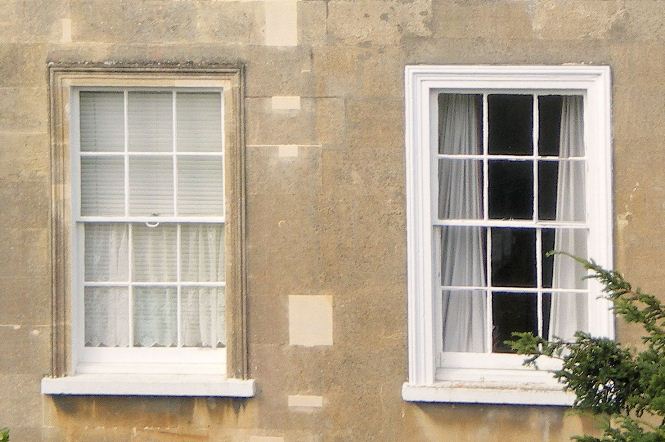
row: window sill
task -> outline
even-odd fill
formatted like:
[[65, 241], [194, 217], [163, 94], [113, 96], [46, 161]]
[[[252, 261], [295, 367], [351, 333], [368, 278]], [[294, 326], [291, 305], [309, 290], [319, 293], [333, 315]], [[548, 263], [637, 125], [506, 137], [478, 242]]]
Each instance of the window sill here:
[[564, 392], [560, 386], [537, 384], [525, 384], [501, 382], [492, 383], [484, 382], [464, 382], [447, 381], [436, 383], [432, 385], [417, 385], [404, 383], [402, 389], [402, 399], [411, 402], [430, 402], [453, 403], [486, 404], [537, 405], [558, 406], [572, 406], [575, 397], [572, 393]]
[[218, 375], [167, 375], [105, 374], [80, 374], [78, 375], [59, 378], [43, 378], [41, 385], [41, 394], [52, 395], [112, 395], [135, 396], [186, 396], [193, 397], [197, 396], [212, 397], [254, 397], [256, 389], [254, 380], [229, 379]]

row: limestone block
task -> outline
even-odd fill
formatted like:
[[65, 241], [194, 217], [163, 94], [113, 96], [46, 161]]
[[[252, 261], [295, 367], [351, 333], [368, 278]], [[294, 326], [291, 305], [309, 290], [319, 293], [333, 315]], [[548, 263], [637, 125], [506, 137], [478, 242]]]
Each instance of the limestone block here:
[[347, 100], [347, 125], [348, 143], [351, 148], [365, 147], [404, 148], [404, 123], [403, 118], [404, 104], [401, 99], [382, 98], [354, 99]]
[[328, 45], [327, 46], [315, 47], [312, 50], [312, 68], [316, 95], [321, 96], [337, 96], [342, 97], [352, 94], [359, 88], [360, 82], [360, 67], [359, 62], [366, 57], [365, 53], [367, 49], [338, 45], [334, 46]]
[[62, 19], [67, 18], [69, 5], [68, 0], [54, 0], [45, 2], [41, 0], [5, 0], [2, 4], [2, 14], [0, 14], [0, 42], [28, 43], [47, 42], [59, 42], [62, 37]]
[[18, 181], [12, 180], [0, 179], [0, 204], [3, 208], [3, 217], [4, 227], [25, 228], [45, 228], [49, 227], [49, 207], [50, 203], [49, 198], [50, 183], [46, 179], [36, 180], [24, 180]]
[[48, 272], [50, 268], [49, 263], [50, 262], [48, 236], [48, 228], [21, 229], [4, 226], [0, 230], [0, 242], [4, 248], [4, 253], [0, 254], [0, 278], [28, 278], [35, 274], [43, 272]]
[[465, 39], [471, 40], [481, 38], [496, 42], [496, 40], [506, 40], [529, 39], [533, 38], [531, 15], [531, 7], [528, 2], [499, 1], [491, 2], [476, 0], [461, 2], [453, 0], [432, 1], [433, 17], [431, 24], [434, 36], [438, 38]]
[[[38, 428], [41, 424], [41, 401], [40, 386], [41, 374], [7, 374], [4, 371], [0, 376], [0, 390], [2, 393], [3, 399], [8, 406], [0, 407], [0, 420], [3, 426], [11, 428], [15, 427], [32, 428]], [[19, 440], [18, 438], [14, 439], [12, 434], [12, 440]]]
[[312, 67], [311, 54], [309, 48], [299, 46], [278, 48], [265, 46], [257, 46], [243, 49], [243, 61], [246, 60], [247, 70], [246, 92], [248, 97], [271, 97], [277, 95], [313, 96], [312, 89]]
[[[622, 28], [616, 29], [615, 36], [627, 40], [645, 42], [649, 41], [656, 42], [662, 42], [665, 38], [665, 23], [663, 23], [662, 16], [665, 11], [663, 3], [646, 0], [633, 0], [630, 2], [626, 2], [621, 5], [625, 11], [625, 18]], [[661, 55], [657, 52], [651, 55], [658, 56]]]
[[[3, 148], [0, 151], [0, 179], [19, 181], [44, 179], [48, 178], [50, 165], [49, 158], [49, 138], [47, 133], [26, 133], [4, 132], [0, 132], [0, 144]], [[48, 198], [44, 193], [41, 198]]]
[[[302, 197], [306, 195], [312, 195], [317, 193], [321, 187], [321, 148], [313, 146], [303, 146], [298, 149], [298, 156], [294, 158], [279, 157], [279, 145], [248, 145], [247, 150], [247, 192], [251, 195], [257, 194], [272, 195], [293, 195]], [[247, 204], [252, 205], [251, 200]]]
[[350, 45], [370, 44], [379, 45], [398, 44], [402, 38], [413, 36], [426, 37], [431, 35], [430, 23], [432, 18], [431, 2], [426, 0], [415, 0], [411, 2], [368, 1], [364, 0], [351, 2], [335, 1], [328, 4], [327, 30], [329, 38]]
[[43, 87], [45, 83], [45, 65], [46, 47], [42, 44], [30, 44], [0, 43], [0, 87], [18, 87], [25, 86], [32, 87], [39, 86]]
[[197, 42], [215, 42], [227, 45], [254, 45], [263, 44], [264, 38], [264, 12], [262, 2], [256, 1], [234, 2], [216, 2], [205, 1], [196, 3], [196, 14]]
[[248, 145], [304, 145], [304, 149], [309, 145], [329, 145], [338, 146], [343, 143], [345, 133], [344, 114], [345, 110], [343, 100], [336, 98], [299, 98], [298, 108], [286, 109], [284, 105], [275, 106], [275, 97], [270, 98], [250, 98], [246, 100], [247, 139]]
[[295, 395], [289, 395], [287, 399], [289, 408], [296, 409], [314, 409], [323, 407], [323, 397], [315, 395], [304, 395], [299, 394]]
[[264, 2], [265, 20], [265, 44], [268, 46], [298, 46], [298, 2], [295, 0], [269, 0]]
[[114, 43], [127, 42], [137, 43], [156, 42], [163, 44], [169, 42], [189, 42], [195, 40], [197, 35], [197, 11], [193, 3], [169, 0], [160, 2], [152, 2], [124, 0], [73, 0], [70, 4], [72, 27], [72, 39], [76, 42], [110, 42]]
[[51, 319], [50, 312], [51, 285], [50, 272], [48, 268], [44, 268], [27, 277], [0, 277], [0, 293], [2, 293], [3, 307], [0, 311], [0, 324], [49, 324]]
[[332, 296], [320, 295], [289, 295], [289, 343], [292, 345], [313, 346], [328, 345], [333, 345], [333, 328], [332, 305]]
[[41, 87], [22, 87], [18, 88], [14, 87], [0, 88], [0, 131], [37, 132], [43, 133], [47, 131], [48, 125], [48, 103], [46, 93], [46, 83]]
[[[46, 325], [2, 323], [0, 327], [0, 351], [3, 355], [0, 365], [0, 374], [4, 375], [19, 374], [42, 375], [50, 372], [50, 327]], [[33, 302], [37, 302], [41, 299], [32, 300], [29, 298], [24, 300], [25, 308], [29, 308]]]
[[624, 25], [628, 15], [626, 10], [623, 6], [624, 2], [611, 1], [548, 0], [536, 3], [532, 11], [532, 29], [537, 38], [553, 40], [606, 39], [622, 34]]
[[299, 34], [298, 39], [300, 45], [305, 45], [316, 46], [325, 44], [327, 36], [326, 30], [327, 2], [323, 0], [314, 0], [310, 1], [301, 1], [298, 5], [298, 30]]

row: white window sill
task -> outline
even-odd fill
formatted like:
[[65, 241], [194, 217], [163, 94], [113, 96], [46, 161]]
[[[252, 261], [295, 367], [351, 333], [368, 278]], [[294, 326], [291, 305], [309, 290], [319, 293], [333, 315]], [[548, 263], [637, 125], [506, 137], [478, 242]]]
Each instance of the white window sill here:
[[417, 385], [404, 383], [402, 389], [402, 397], [405, 401], [418, 402], [465, 403], [474, 404], [502, 404], [527, 405], [572, 406], [575, 396], [571, 393], [565, 392], [558, 386], [535, 384], [468, 382], [443, 381], [432, 385]]
[[217, 375], [181, 375], [163, 374], [157, 375], [135, 374], [79, 374], [60, 378], [42, 378], [41, 393], [49, 395], [101, 395], [154, 396], [181, 396], [230, 397], [251, 397], [255, 395], [255, 380], [230, 379]]

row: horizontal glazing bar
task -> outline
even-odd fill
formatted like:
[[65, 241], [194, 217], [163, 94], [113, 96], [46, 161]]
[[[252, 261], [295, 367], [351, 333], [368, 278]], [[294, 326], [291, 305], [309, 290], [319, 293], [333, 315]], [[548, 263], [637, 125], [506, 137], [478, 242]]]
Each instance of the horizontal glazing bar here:
[[526, 293], [530, 294], [537, 293], [579, 293], [583, 294], [588, 293], [588, 289], [570, 289], [558, 288], [554, 289], [550, 288], [544, 288], [524, 287], [520, 288], [512, 287], [500, 287], [492, 286], [488, 287], [476, 286], [439, 286], [440, 291], [485, 291], [511, 293]]
[[175, 287], [179, 285], [183, 287], [225, 287], [225, 282], [191, 282], [187, 281], [175, 282], [118, 282], [97, 282], [87, 281], [83, 283], [85, 287], [125, 287], [129, 286], [140, 287]]
[[533, 161], [534, 159], [540, 161], [585, 161], [587, 157], [569, 157], [563, 158], [555, 156], [522, 155], [489, 155], [485, 156], [481, 154], [476, 155], [472, 154], [437, 154], [436, 157], [442, 159], [456, 159], [460, 160], [465, 159], [472, 159], [481, 160], [487, 158], [491, 160], [518, 161]]
[[152, 224], [159, 223], [199, 223], [203, 224], [207, 223], [220, 224], [224, 224], [225, 221], [223, 217], [175, 217], [171, 216], [139, 217], [125, 216], [127, 217], [107, 216], [79, 216], [75, 221], [79, 223], [148, 223]]
[[162, 157], [183, 156], [215, 157], [223, 157], [223, 151], [205, 152], [183, 151], [174, 152], [170, 151], [138, 152], [128, 152], [126, 153], [122, 151], [117, 152], [91, 151], [81, 151], [80, 154], [83, 157], [111, 157], [115, 156], [120, 157], [127, 155], [130, 157], [135, 156], [139, 157], [142, 156], [152, 156], [150, 157], [158, 156]]
[[573, 222], [549, 221], [517, 220], [495, 220], [453, 219], [447, 220], [435, 219], [432, 224], [436, 227], [455, 226], [482, 227], [502, 227], [523, 228], [576, 229], [588, 229], [587, 223]]

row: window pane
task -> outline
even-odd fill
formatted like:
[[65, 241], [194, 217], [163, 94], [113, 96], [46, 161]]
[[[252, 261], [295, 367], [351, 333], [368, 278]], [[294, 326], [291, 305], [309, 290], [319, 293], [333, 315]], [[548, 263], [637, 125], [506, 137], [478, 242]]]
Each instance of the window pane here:
[[492, 351], [496, 353], [512, 353], [510, 346], [504, 343], [504, 341], [513, 339], [512, 332], [530, 332], [536, 335], [538, 334], [538, 309], [537, 294], [533, 293], [510, 293], [494, 292], [492, 298], [493, 336]]
[[443, 159], [438, 162], [439, 167], [438, 174], [439, 185], [438, 212], [439, 219], [483, 219], [483, 168], [482, 161], [469, 160]]
[[224, 347], [226, 342], [225, 319], [225, 301], [223, 288], [184, 287], [181, 292], [182, 318], [182, 345], [188, 347]]
[[[538, 190], [538, 220], [555, 220], [557, 215], [558, 172], [559, 166], [558, 161], [542, 161], [538, 163], [538, 179], [539, 183]], [[578, 198], [578, 195], [568, 194], [565, 198]], [[584, 199], [582, 195], [582, 204], [584, 204]], [[561, 191], [567, 191], [562, 188]], [[562, 198], [565, 196], [562, 192]]]
[[487, 321], [486, 313], [487, 305], [486, 292], [470, 290], [466, 291], [443, 291], [442, 298], [443, 338], [443, 351], [450, 352], [487, 352], [487, 335], [486, 331]]
[[173, 121], [172, 94], [168, 92], [129, 92], [128, 97], [128, 149], [132, 152], [140, 151], [144, 152], [173, 151]]
[[551, 287], [563, 289], [587, 289], [586, 271], [582, 266], [573, 259], [567, 256], [561, 255], [557, 255], [549, 257], [545, 256], [550, 250], [554, 250], [566, 252], [578, 257], [587, 258], [587, 233], [585, 229], [542, 229], [542, 236], [543, 258], [543, 287]]
[[520, 161], [489, 161], [489, 218], [494, 219], [533, 219], [533, 163]]
[[143, 216], [162, 216], [173, 215], [173, 158], [146, 157], [136, 158], [129, 159], [129, 211], [130, 215]]
[[222, 151], [221, 98], [220, 93], [177, 93], [176, 104], [177, 132], [177, 151], [199, 152], [204, 151]]
[[128, 281], [128, 229], [126, 224], [85, 224], [85, 280], [91, 282]]
[[482, 154], [483, 137], [482, 132], [482, 95], [454, 94], [439, 94], [438, 98], [439, 108], [439, 140], [438, 153], [443, 154]]
[[534, 229], [492, 228], [491, 233], [491, 242], [492, 285], [496, 287], [536, 287], [537, 280], [536, 275], [536, 233]]
[[538, 96], [539, 118], [539, 155], [544, 156], [559, 156], [561, 120], [562, 96], [550, 95], [548, 96]]
[[80, 92], [80, 151], [124, 151], [124, 98], [122, 92]]
[[84, 292], [85, 326], [85, 346], [92, 347], [127, 347], [129, 341], [128, 334], [129, 330], [128, 313], [128, 289], [124, 287], [86, 287]]
[[179, 157], [178, 162], [178, 214], [194, 216], [224, 216], [223, 184], [223, 163], [221, 158], [205, 158]]
[[533, 117], [533, 97], [529, 95], [488, 95], [488, 110], [489, 140], [488, 153], [493, 154], [524, 155], [531, 155], [533, 151], [533, 137], [532, 133]]
[[124, 205], [125, 201], [124, 190], [124, 160], [120, 158], [100, 158], [86, 157], [81, 159], [81, 215], [86, 216], [124, 216]]
[[217, 224], [181, 224], [181, 280], [189, 282], [219, 282], [224, 281], [224, 226]]
[[177, 290], [173, 288], [155, 287], [135, 287], [133, 295], [134, 346], [141, 347], [173, 347], [177, 345]]
[[135, 224], [132, 226], [133, 242], [132, 256], [134, 275], [134, 281], [143, 282], [164, 282], [176, 280], [176, 248], [177, 226], [165, 224], [154, 227], [148, 227], [143, 224]]
[[485, 271], [486, 265], [486, 258], [485, 245], [486, 239], [485, 228], [477, 227], [467, 227], [456, 226], [441, 228], [441, 285], [446, 286], [470, 286], [481, 287], [486, 285]]
[[558, 337], [568, 341], [574, 340], [575, 331], [588, 330], [589, 302], [589, 294], [585, 292], [579, 293], [554, 292], [549, 296], [550, 304], [548, 307], [550, 313], [547, 318], [547, 322], [543, 325], [543, 336], [551, 340], [555, 337]]

